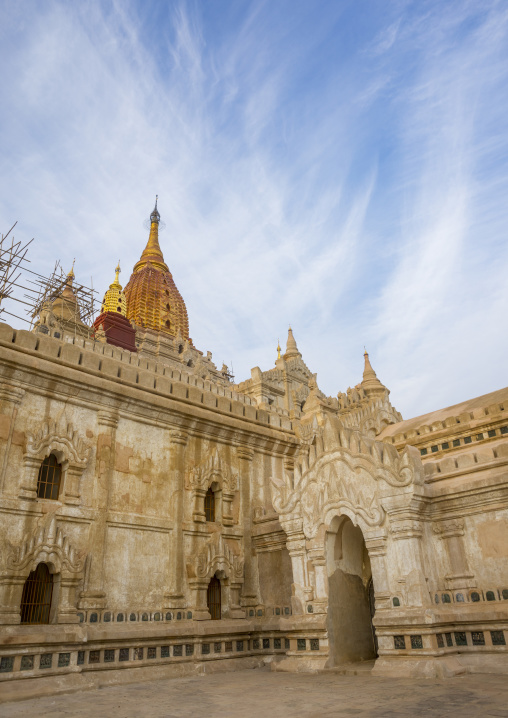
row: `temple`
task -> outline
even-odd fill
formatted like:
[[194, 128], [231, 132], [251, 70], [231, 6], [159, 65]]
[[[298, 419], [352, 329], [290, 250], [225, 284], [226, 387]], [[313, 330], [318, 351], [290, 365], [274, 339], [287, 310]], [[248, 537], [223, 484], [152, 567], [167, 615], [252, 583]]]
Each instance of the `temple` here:
[[320, 390], [315, 367], [309, 368], [290, 327], [284, 352], [278, 345], [272, 368], [255, 367], [247, 379], [235, 384], [226, 366], [218, 370], [210, 352], [199, 351], [190, 338], [187, 311], [159, 244], [160, 213], [155, 202], [147, 244], [122, 290], [119, 266], [92, 325], [83, 323], [71, 271], [60, 291], [43, 306], [32, 332], [0, 323], [0, 524], [3, 549], [0, 558], [0, 697], [16, 690], [26, 696], [203, 671], [265, 665], [279, 671], [316, 671], [369, 660], [374, 675], [447, 677], [467, 672], [508, 673], [508, 388], [405, 421], [374, 370], [368, 352], [359, 357], [358, 384], [330, 397]]

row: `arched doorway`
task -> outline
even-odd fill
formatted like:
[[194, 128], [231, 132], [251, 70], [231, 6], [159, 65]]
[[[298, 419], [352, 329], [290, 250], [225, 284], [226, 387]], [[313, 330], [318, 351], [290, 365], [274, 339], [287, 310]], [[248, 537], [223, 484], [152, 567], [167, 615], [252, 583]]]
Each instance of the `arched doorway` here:
[[53, 576], [50, 572], [48, 566], [44, 563], [39, 563], [35, 570], [30, 573], [24, 585], [22, 595], [20, 611], [22, 624], [48, 624], [50, 619], [51, 602], [53, 590]]
[[209, 584], [207, 591], [207, 606], [212, 620], [217, 620], [221, 619], [221, 581], [215, 576], [213, 576]]
[[377, 656], [375, 635], [372, 623], [373, 609], [373, 587], [370, 561], [361, 529], [353, 524], [348, 517], [343, 516], [333, 519], [327, 538], [327, 562], [329, 589], [328, 627], [330, 643], [330, 656], [334, 665], [347, 662], [370, 660]]

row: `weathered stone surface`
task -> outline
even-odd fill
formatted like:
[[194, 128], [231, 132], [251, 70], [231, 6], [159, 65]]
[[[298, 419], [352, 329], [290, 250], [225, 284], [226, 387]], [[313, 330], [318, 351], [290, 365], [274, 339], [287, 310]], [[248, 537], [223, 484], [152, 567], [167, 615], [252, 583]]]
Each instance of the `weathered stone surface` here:
[[[135, 354], [78, 336], [60, 339], [0, 327], [0, 540], [5, 549], [0, 555], [0, 680], [29, 688], [45, 676], [45, 685], [92, 686], [103, 673], [129, 681], [156, 668], [156, 676], [229, 665], [232, 669], [271, 660], [279, 671], [315, 671], [377, 656], [373, 674], [437, 676], [507, 670], [508, 570], [508, 390], [504, 390], [404, 423], [367, 359], [363, 382], [334, 399], [323, 395], [291, 336], [285, 353], [268, 372], [254, 369], [250, 380], [235, 386], [186, 340], [143, 333], [143, 350]], [[43, 625], [26, 625], [24, 590], [32, 571], [44, 563], [54, 585]], [[45, 488], [50, 454], [61, 475], [58, 488]]]

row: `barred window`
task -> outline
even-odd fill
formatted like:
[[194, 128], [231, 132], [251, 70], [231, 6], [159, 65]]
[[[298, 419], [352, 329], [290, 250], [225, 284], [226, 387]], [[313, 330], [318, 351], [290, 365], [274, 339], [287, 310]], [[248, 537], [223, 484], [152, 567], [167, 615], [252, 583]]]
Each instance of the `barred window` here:
[[221, 620], [221, 584], [219, 579], [214, 576], [210, 581], [207, 592], [207, 604], [212, 620]]
[[215, 494], [213, 490], [209, 488], [206, 494], [205, 499], [205, 517], [207, 522], [215, 522]]
[[39, 563], [35, 570], [30, 573], [24, 585], [23, 590], [20, 609], [22, 624], [45, 624], [49, 623], [53, 585], [53, 576], [45, 563]]
[[37, 484], [37, 498], [57, 500], [59, 494], [61, 478], [61, 466], [54, 454], [51, 454], [45, 458], [40, 467]]

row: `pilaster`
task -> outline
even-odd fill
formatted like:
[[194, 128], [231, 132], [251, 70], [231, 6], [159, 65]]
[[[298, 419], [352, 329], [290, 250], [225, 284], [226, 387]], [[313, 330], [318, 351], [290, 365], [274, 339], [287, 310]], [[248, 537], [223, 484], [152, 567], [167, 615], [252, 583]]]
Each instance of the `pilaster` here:
[[396, 519], [392, 519], [390, 526], [390, 533], [397, 546], [397, 552], [400, 576], [405, 576], [406, 594], [408, 605], [417, 607], [430, 605], [430, 599], [423, 570], [422, 538], [423, 534], [423, 527], [422, 522], [412, 516], [404, 517], [399, 515]]
[[5, 383], [0, 388], [0, 400], [1, 412], [8, 420], [8, 429], [5, 443], [1, 449], [0, 458], [0, 493], [4, 490], [6, 476], [15, 424], [19, 407], [25, 394], [25, 390], [18, 385]]
[[383, 529], [383, 533], [365, 533], [364, 539], [371, 563], [372, 577], [374, 589], [375, 601], [376, 610], [381, 609], [390, 608], [391, 604], [390, 600], [391, 596], [388, 573], [386, 564], [387, 542], [386, 532]]
[[187, 432], [178, 428], [170, 430], [170, 464], [169, 468], [171, 484], [174, 488], [172, 492], [173, 496], [177, 497], [173, 509], [174, 530], [172, 543], [174, 560], [170, 588], [165, 597], [166, 607], [171, 608], [180, 608], [185, 605], [184, 584], [184, 574], [185, 570], [184, 559], [184, 539], [183, 535], [184, 501], [185, 459], [185, 453], [189, 437]]
[[254, 452], [249, 446], [236, 446], [239, 467], [242, 514], [244, 555], [245, 559], [244, 568], [244, 582], [240, 599], [240, 605], [246, 607], [259, 605], [260, 601], [259, 579], [257, 561], [252, 542], [252, 519], [251, 508]]
[[433, 531], [443, 543], [447, 553], [450, 571], [444, 578], [445, 582], [445, 588], [451, 590], [466, 588], [474, 588], [477, 584], [473, 573], [471, 573], [467, 559], [463, 540], [464, 532], [464, 520], [461, 518], [454, 518], [438, 522], [433, 524]]
[[303, 531], [303, 523], [301, 518], [280, 518], [281, 524], [287, 536], [286, 544], [292, 563], [293, 574], [292, 595], [292, 610], [293, 614], [301, 614], [305, 613], [305, 607], [309, 601], [313, 601], [314, 595], [313, 588], [309, 585], [309, 581], [307, 561], [306, 540]]
[[85, 585], [78, 602], [78, 609], [104, 609], [107, 604], [105, 588], [105, 559], [107, 548], [107, 516], [115, 463], [116, 432], [118, 424], [118, 415], [114, 412], [102, 409], [98, 414], [98, 424], [96, 480], [97, 492], [97, 517], [90, 527], [90, 533], [91, 559], [88, 565], [85, 577]]
[[311, 561], [314, 568], [315, 582], [315, 594], [312, 603], [313, 613], [326, 613], [328, 608], [328, 598], [329, 594], [328, 587], [328, 580], [325, 551], [323, 546], [308, 549], [307, 554]]

